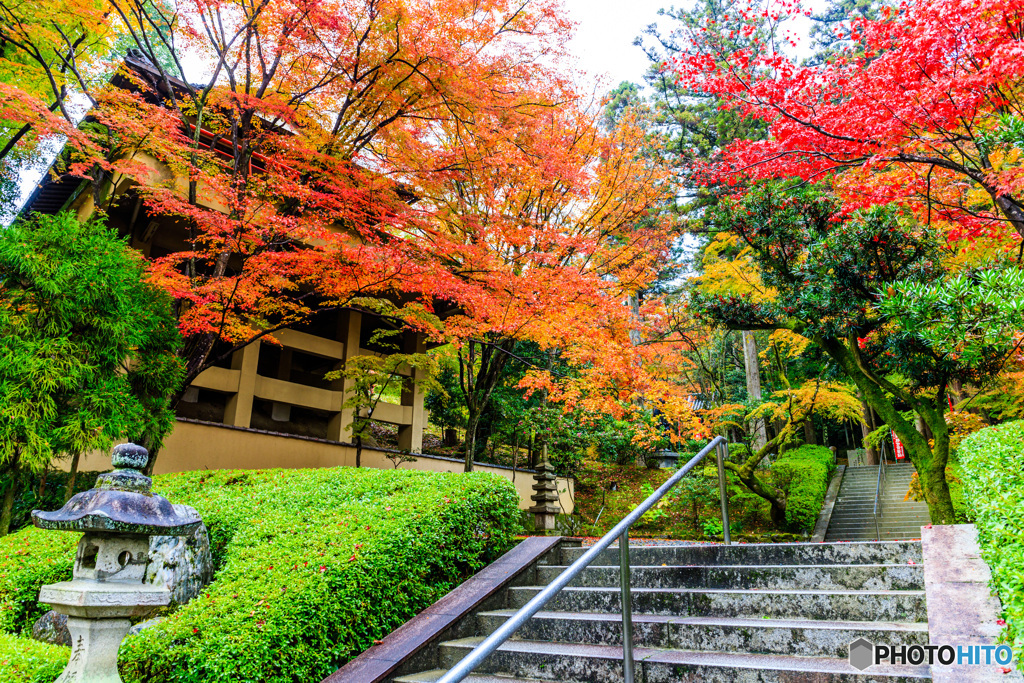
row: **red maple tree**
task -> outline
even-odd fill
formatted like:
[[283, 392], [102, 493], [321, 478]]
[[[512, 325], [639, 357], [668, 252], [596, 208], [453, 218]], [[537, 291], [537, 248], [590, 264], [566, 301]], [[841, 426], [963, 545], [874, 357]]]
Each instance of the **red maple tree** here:
[[[830, 177], [849, 208], [896, 202], [911, 206], [924, 222], [946, 221], [954, 238], [1000, 235], [1015, 243], [1024, 237], [1024, 173], [1020, 161], [1024, 74], [1024, 7], [1013, 0], [936, 0], [885, 10], [880, 20], [854, 19], [849, 37], [856, 47], [819, 66], [800, 66], [779, 51], [746, 49], [732, 52], [702, 49], [669, 65], [687, 87], [720, 97], [723, 105], [770, 124], [767, 141], [737, 141], [704, 168], [709, 179], [735, 185], [746, 179], [797, 177], [814, 181]], [[710, 40], [699, 47], [716, 45]]]

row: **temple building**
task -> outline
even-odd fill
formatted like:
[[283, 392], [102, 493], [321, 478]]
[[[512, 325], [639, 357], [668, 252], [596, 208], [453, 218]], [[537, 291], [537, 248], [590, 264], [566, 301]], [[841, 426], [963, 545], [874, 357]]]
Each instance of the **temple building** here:
[[[356, 450], [352, 440], [353, 411], [342, 407], [349, 380], [326, 380], [324, 375], [342, 368], [348, 359], [358, 355], [388, 353], [372, 341], [380, 328], [395, 328], [392, 322], [370, 312], [354, 309], [320, 311], [302, 325], [274, 332], [272, 340], [256, 341], [234, 352], [200, 374], [187, 389], [176, 410], [178, 421], [159, 452], [154, 473], [222, 469], [306, 468], [356, 465]], [[397, 427], [397, 450], [363, 445], [361, 466], [377, 468], [394, 468], [388, 456], [402, 451], [415, 454], [416, 460], [401, 466], [410, 469], [460, 472], [463, 468], [462, 460], [421, 454], [427, 418], [422, 391], [415, 382], [406, 382], [397, 403], [380, 401], [374, 411], [372, 420]], [[110, 190], [119, 199], [107, 213], [107, 223], [149, 259], [189, 249], [185, 227], [172, 218], [148, 214], [141, 198], [134, 193], [132, 181], [127, 180]], [[47, 176], [28, 200], [21, 213], [53, 214], [72, 210], [84, 221], [96, 210], [88, 181], [68, 176], [57, 177]], [[524, 509], [531, 506], [533, 472], [477, 463], [475, 469], [494, 472], [514, 482]], [[407, 353], [421, 352], [428, 348], [422, 334], [405, 330], [391, 339]], [[81, 470], [109, 469], [109, 454], [95, 453], [84, 456]], [[153, 67], [128, 57], [124, 65], [153, 82]], [[565, 512], [572, 511], [572, 482], [559, 479]], [[142, 158], [160, 174], [168, 174], [155, 159]]]

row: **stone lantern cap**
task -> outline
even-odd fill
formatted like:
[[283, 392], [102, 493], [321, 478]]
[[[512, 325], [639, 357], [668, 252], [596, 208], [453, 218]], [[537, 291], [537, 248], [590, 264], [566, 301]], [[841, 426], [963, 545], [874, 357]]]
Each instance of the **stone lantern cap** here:
[[194, 511], [175, 509], [167, 499], [151, 492], [152, 479], [141, 472], [148, 462], [148, 451], [143, 447], [130, 443], [116, 446], [113, 450], [112, 461], [114, 471], [100, 475], [95, 488], [75, 495], [59, 510], [54, 512], [32, 511], [32, 520], [36, 526], [45, 529], [138, 535], [183, 536], [191, 534], [202, 521]]

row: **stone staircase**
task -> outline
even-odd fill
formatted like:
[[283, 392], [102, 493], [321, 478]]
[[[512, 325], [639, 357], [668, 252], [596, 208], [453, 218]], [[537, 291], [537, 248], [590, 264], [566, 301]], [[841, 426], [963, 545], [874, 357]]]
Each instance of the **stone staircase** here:
[[[876, 529], [873, 513], [878, 474], [878, 466], [846, 468], [825, 537], [825, 541], [857, 541], [876, 540]], [[878, 526], [878, 540], [916, 539], [921, 537], [921, 527], [931, 523], [926, 502], [903, 501], [915, 469], [911, 463], [887, 464], [885, 484], [882, 491], [882, 514]]]
[[[894, 682], [930, 678], [927, 666], [874, 666], [865, 674], [848, 665], [848, 644], [861, 636], [876, 644], [928, 644], [928, 634], [921, 549], [919, 542], [882, 542], [878, 543], [842, 543], [644, 546], [631, 548], [636, 674], [637, 683], [756, 681], [861, 681]], [[611, 683], [623, 680], [620, 602], [618, 583], [618, 548], [608, 549], [466, 680], [476, 683], [522, 683], [538, 681], [569, 683]], [[481, 612], [455, 639], [440, 643], [440, 666], [450, 668], [587, 549], [561, 548], [558, 563], [538, 566], [535, 585], [514, 585], [508, 589], [506, 608]], [[399, 683], [432, 683], [447, 669], [435, 669], [393, 679]]]

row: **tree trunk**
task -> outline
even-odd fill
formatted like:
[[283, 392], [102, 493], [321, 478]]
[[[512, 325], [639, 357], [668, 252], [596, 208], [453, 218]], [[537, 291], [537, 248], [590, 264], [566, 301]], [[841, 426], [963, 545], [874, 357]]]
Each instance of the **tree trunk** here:
[[[920, 434], [913, 423], [903, 418], [884, 389], [862, 370], [852, 352], [835, 339], [823, 339], [819, 344], [846, 372], [862, 392], [863, 399], [899, 437], [918, 473], [933, 524], [954, 524], [953, 508], [945, 473], [949, 450], [948, 429], [945, 422], [943, 405], [926, 404], [925, 399], [914, 400], [913, 408], [930, 425], [935, 436], [934, 446], [930, 448], [927, 440]], [[933, 400], [941, 404], [945, 399], [944, 390]]]
[[[751, 401], [761, 402], [762, 398], [761, 380], [757, 347], [753, 331], [742, 331], [741, 334], [743, 347], [746, 383], [748, 395]], [[751, 420], [750, 428], [751, 432], [751, 450], [756, 452], [762, 448], [767, 442], [766, 424], [764, 419]]]
[[872, 419], [870, 406], [865, 402], [863, 392], [859, 391], [857, 396], [861, 399], [862, 412], [864, 420], [861, 424], [862, 436], [862, 445], [866, 451], [866, 465], [879, 465], [878, 451], [873, 447], [869, 447], [866, 440], [871, 431], [871, 427]]
[[465, 455], [464, 472], [470, 472], [473, 470], [473, 464], [475, 453], [477, 424], [479, 420], [479, 414], [471, 414], [467, 421], [466, 438], [464, 447], [465, 449]]
[[79, 467], [80, 457], [80, 453], [76, 452], [73, 456], [70, 470], [68, 480], [65, 487], [64, 498], [65, 503], [72, 497]]
[[12, 520], [13, 506], [17, 490], [20, 480], [20, 449], [16, 449], [8, 470], [10, 478], [10, 483], [5, 493], [2, 506], [2, 510], [0, 510], [0, 536], [5, 536], [9, 533]]
[[805, 443], [811, 445], [817, 445], [817, 440], [812, 418], [809, 416], [804, 421], [804, 429]]
[[40, 483], [38, 491], [37, 498], [41, 499], [43, 496], [45, 491], [45, 487], [48, 477], [49, 467], [47, 464], [44, 469], [40, 478]]

